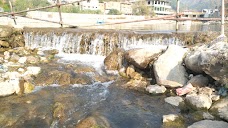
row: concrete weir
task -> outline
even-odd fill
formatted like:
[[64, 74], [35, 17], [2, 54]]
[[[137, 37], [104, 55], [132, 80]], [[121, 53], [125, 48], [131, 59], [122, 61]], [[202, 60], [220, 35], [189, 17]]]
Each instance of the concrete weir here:
[[220, 34], [216, 32], [199, 32], [177, 33], [168, 32], [166, 33], [158, 33], [149, 31], [119, 30], [110, 30], [88, 29], [79, 29], [63, 28], [65, 29], [57, 28], [24, 28], [25, 45], [28, 47], [35, 48], [39, 47], [48, 48], [52, 48], [57, 49], [61, 52], [68, 53], [78, 53], [83, 54], [102, 55], [106, 55], [118, 48], [130, 49], [136, 47], [145, 47], [149, 45], [167, 45], [172, 44], [184, 46], [189, 46], [193, 45], [197, 43], [206, 43], [210, 42]]

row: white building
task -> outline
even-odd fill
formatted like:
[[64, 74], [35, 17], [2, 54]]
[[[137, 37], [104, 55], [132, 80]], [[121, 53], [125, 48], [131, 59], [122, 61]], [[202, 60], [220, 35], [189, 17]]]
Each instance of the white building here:
[[153, 8], [155, 14], [160, 15], [169, 15], [174, 13], [172, 10], [172, 8], [170, 4], [167, 0], [147, 0], [147, 5]]
[[99, 10], [100, 9], [99, 6], [99, 0], [91, 0], [89, 1], [82, 1], [80, 2], [80, 6], [81, 10]]

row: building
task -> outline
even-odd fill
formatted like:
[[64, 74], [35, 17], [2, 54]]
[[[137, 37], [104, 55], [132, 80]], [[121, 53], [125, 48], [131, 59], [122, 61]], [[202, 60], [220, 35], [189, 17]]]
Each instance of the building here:
[[100, 9], [99, 6], [99, 0], [90, 0], [88, 1], [82, 1], [80, 2], [80, 6], [81, 10], [99, 10]]
[[216, 18], [220, 17], [220, 11], [217, 9], [204, 9], [203, 8], [202, 13], [204, 13], [204, 16], [202, 17], [209, 18]]
[[124, 3], [120, 2], [115, 2], [109, 1], [111, 2], [105, 2], [99, 3], [99, 10], [100, 8], [101, 12], [105, 12], [104, 13], [108, 11], [108, 10], [115, 9], [122, 13], [122, 14], [131, 15], [132, 13], [132, 3], [128, 2], [122, 2]]
[[131, 15], [133, 11], [132, 8], [132, 3], [121, 3], [120, 7], [120, 11], [122, 14]]
[[186, 18], [203, 18], [205, 13], [204, 12], [200, 12], [194, 11], [184, 10], [186, 11], [180, 12], [183, 14], [179, 17]]
[[151, 6], [149, 7], [153, 8], [155, 14], [160, 15], [169, 15], [174, 14], [174, 11], [173, 11], [171, 6], [169, 2], [166, 0], [147, 0], [147, 6]]

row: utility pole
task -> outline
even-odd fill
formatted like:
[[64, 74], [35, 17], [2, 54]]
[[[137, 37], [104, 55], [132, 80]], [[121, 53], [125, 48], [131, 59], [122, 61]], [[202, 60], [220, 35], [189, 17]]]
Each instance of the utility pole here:
[[176, 10], [176, 32], [177, 32], [179, 28], [178, 25], [179, 11], [179, 0], [177, 0], [176, 7], [177, 5]]
[[224, 25], [225, 21], [224, 23], [225, 15], [225, 5], [224, 0], [222, 0], [221, 5], [222, 3], [222, 8], [221, 13], [222, 11], [221, 16], [221, 35], [219, 36], [224, 37], [225, 37], [224, 30]]

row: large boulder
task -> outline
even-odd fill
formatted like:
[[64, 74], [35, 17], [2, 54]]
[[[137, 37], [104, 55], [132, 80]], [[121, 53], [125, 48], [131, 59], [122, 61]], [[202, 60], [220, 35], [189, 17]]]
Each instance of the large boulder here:
[[218, 43], [203, 46], [196, 48], [185, 58], [185, 63], [187, 68], [195, 72], [197, 72], [199, 73], [203, 71], [210, 76], [216, 80], [223, 84], [227, 84], [228, 82], [228, 75], [227, 77], [228, 71], [228, 43], [226, 42], [216, 42]]
[[210, 111], [215, 115], [218, 116], [223, 119], [227, 121], [228, 121], [228, 97], [225, 97], [225, 98], [213, 104], [211, 108], [210, 107]]
[[228, 127], [228, 123], [223, 121], [217, 121], [207, 120], [204, 120], [197, 122], [187, 127], [190, 128], [227, 128]]
[[157, 57], [167, 48], [165, 47], [153, 47], [149, 48], [141, 48], [128, 50], [125, 54], [126, 55], [124, 55], [127, 61], [132, 64], [136, 67], [142, 69], [144, 69], [148, 67], [149, 63], [150, 63], [157, 59]]
[[157, 84], [162, 85], [169, 87], [181, 87], [186, 84], [188, 79], [187, 78], [188, 75], [183, 65], [182, 66], [183, 58], [184, 58], [186, 53], [187, 53], [187, 50], [179, 46], [174, 45], [170, 45], [164, 54], [162, 54], [154, 64], [154, 72], [157, 83]]
[[184, 60], [186, 67], [196, 73], [203, 73], [203, 71], [201, 67], [199, 66], [200, 52], [201, 51], [191, 51], [190, 53], [189, 51]]
[[105, 69], [108, 70], [119, 70], [121, 68], [123, 61], [122, 63], [123, 59], [123, 56], [125, 51], [122, 49], [118, 49], [112, 52], [106, 57], [104, 61]]
[[36, 78], [34, 82], [35, 82], [35, 84], [40, 86], [47, 85], [55, 84], [64, 85], [70, 85], [71, 83], [71, 76], [70, 74], [63, 71], [54, 70], [52, 71], [48, 71], [50, 72], [45, 71], [41, 72]]

